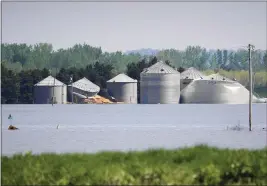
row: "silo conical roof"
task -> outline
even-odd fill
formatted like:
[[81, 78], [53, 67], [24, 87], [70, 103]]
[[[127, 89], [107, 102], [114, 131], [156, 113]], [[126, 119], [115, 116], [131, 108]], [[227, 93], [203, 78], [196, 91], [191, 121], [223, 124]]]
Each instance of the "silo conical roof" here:
[[[97, 85], [91, 82], [91, 81], [84, 77], [84, 78], [81, 79], [73, 83], [72, 86], [78, 89], [89, 92], [98, 92], [100, 91], [100, 87]], [[70, 84], [69, 86], [71, 86]]]
[[128, 82], [129, 83], [133, 82], [137, 82], [137, 80], [130, 78], [130, 77], [123, 73], [120, 74], [107, 81], [108, 82], [123, 82], [127, 83]]
[[65, 84], [51, 76], [48, 76], [48, 77], [44, 79], [33, 86], [64, 86]]
[[180, 73], [173, 68], [168, 65], [162, 61], [160, 61], [151, 66], [143, 70], [141, 73], [149, 73], [153, 74], [151, 73], [158, 74], [176, 74]]
[[181, 74], [181, 79], [204, 79], [206, 76], [202, 73], [193, 67], [191, 67], [189, 68], [183, 72]]

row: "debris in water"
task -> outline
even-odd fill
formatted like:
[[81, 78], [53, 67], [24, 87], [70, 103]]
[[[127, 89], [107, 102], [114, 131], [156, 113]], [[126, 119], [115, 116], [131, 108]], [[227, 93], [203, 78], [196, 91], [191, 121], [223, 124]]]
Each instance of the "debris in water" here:
[[8, 128], [8, 130], [18, 130], [18, 128], [12, 125], [11, 124]]

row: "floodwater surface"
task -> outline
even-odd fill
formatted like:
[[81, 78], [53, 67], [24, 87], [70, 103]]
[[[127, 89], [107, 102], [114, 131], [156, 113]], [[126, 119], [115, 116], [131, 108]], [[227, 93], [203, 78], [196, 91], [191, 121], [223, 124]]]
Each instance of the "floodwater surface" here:
[[[35, 153], [52, 152], [56, 153], [73, 152], [91, 152], [117, 150], [123, 151], [134, 150], [143, 150], [151, 148], [163, 148], [170, 149], [201, 144], [207, 144], [212, 146], [232, 148], [246, 148], [253, 149], [266, 147], [266, 127], [266, 104], [253, 104], [252, 127], [253, 131], [249, 132], [248, 127], [248, 105], [193, 105], [195, 104], [143, 105], [138, 104], [91, 105], [86, 105], [2, 105], [2, 155], [9, 155], [31, 151]], [[12, 131], [6, 130], [11, 123], [20, 130]], [[230, 130], [228, 129], [237, 125], [241, 126], [242, 130]], [[8, 119], [10, 113], [13, 117], [12, 121]]]

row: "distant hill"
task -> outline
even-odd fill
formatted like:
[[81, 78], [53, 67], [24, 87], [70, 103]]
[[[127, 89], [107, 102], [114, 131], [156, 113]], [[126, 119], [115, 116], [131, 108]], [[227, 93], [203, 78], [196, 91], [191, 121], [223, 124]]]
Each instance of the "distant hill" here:
[[142, 49], [132, 50], [126, 51], [125, 54], [132, 54], [130, 53], [135, 54], [140, 54], [141, 56], [150, 55], [157, 55], [157, 53], [161, 50], [155, 49], [145, 48], [147, 49]]

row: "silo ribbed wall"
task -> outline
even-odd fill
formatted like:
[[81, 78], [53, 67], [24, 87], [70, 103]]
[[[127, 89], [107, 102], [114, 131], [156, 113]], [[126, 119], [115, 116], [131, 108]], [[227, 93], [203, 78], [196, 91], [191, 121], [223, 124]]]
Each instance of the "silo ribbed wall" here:
[[142, 73], [140, 79], [141, 77], [140, 88], [141, 99], [140, 103], [145, 104], [177, 104], [179, 103], [180, 95], [180, 74], [156, 74]]
[[52, 103], [52, 98], [54, 93], [54, 101], [58, 104], [65, 104], [67, 99], [67, 87], [65, 86], [54, 86], [56, 87], [50, 86], [35, 86], [34, 89], [34, 103], [37, 104], [48, 104]]
[[136, 104], [137, 102], [137, 82], [132, 83], [128, 82], [107, 82], [107, 87], [109, 94], [113, 97], [119, 102], [129, 103], [133, 103]]

